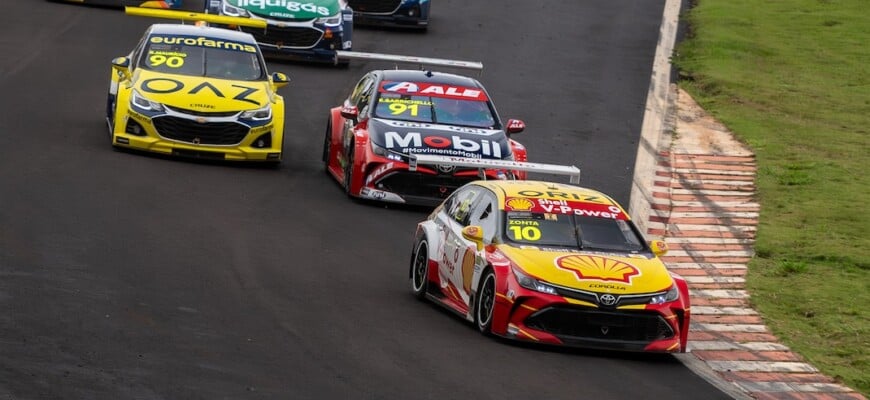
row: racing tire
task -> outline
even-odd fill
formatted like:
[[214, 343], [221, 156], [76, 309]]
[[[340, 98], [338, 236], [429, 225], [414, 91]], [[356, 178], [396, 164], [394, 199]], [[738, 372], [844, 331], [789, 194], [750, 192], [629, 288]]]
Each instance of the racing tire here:
[[424, 299], [428, 288], [428, 270], [429, 266], [428, 243], [425, 238], [417, 242], [411, 258], [409, 275], [410, 287], [412, 295], [420, 300]]
[[474, 320], [477, 327], [480, 332], [485, 335], [491, 335], [491, 332], [496, 295], [496, 282], [495, 275], [490, 267], [488, 268], [481, 278], [476, 295], [474, 307]]
[[351, 142], [349, 147], [347, 159], [346, 163], [344, 167], [344, 178], [342, 183], [345, 193], [349, 196], [353, 196], [351, 192], [352, 188], [353, 173], [354, 155], [354, 144], [355, 143]]

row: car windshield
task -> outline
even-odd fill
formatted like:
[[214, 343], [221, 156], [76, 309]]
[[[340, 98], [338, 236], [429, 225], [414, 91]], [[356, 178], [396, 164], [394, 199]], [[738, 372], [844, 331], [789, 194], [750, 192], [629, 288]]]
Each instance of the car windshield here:
[[444, 124], [480, 128], [495, 128], [497, 124], [495, 116], [486, 100], [456, 98], [399, 93], [381, 92], [378, 97], [375, 109], [375, 117], [395, 120]]
[[153, 35], [149, 40], [139, 65], [145, 69], [159, 72], [184, 75], [234, 80], [251, 81], [265, 79], [265, 69], [258, 54], [256, 46], [239, 42], [211, 39], [202, 37]]
[[584, 215], [549, 213], [540, 213], [524, 211], [507, 211], [505, 221], [505, 235], [510, 242], [526, 245], [547, 246], [574, 249], [594, 250], [620, 252], [636, 252], [644, 249], [643, 242], [631, 227], [627, 220]]

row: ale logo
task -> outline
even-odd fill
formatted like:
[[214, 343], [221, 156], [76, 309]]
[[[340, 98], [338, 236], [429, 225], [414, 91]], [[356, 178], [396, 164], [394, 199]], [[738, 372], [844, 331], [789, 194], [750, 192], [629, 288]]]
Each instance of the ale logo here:
[[624, 262], [603, 257], [598, 256], [580, 255], [568, 255], [557, 258], [555, 261], [556, 266], [561, 269], [571, 271], [576, 275], [578, 280], [592, 280], [622, 282], [630, 285], [632, 278], [640, 275], [640, 271], [635, 267]]
[[504, 203], [510, 210], [519, 211], [528, 211], [533, 208], [534, 204], [531, 200], [524, 198], [511, 198]]

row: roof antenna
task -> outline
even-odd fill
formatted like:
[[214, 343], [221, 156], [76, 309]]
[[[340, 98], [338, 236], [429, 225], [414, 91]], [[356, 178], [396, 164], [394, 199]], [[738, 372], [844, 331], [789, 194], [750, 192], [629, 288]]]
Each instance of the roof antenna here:
[[431, 70], [427, 70], [425, 73], [426, 76], [431, 78], [433, 75], [433, 74]]

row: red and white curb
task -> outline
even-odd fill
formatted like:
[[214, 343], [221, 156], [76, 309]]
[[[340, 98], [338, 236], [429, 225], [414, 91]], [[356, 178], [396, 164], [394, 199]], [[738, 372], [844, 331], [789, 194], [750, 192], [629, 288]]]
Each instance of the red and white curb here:
[[753, 256], [753, 248], [760, 206], [754, 201], [756, 164], [753, 156], [737, 142], [722, 145], [721, 140], [732, 140], [711, 137], [728, 131], [706, 119], [695, 125], [701, 116], [697, 111], [685, 112], [685, 108], [697, 110], [685, 93], [679, 93], [676, 136], [668, 150], [659, 153], [650, 198], [650, 212], [645, 225], [648, 235], [663, 238], [671, 250], [662, 258], [671, 270], [685, 277], [689, 285], [692, 304], [692, 321], [689, 336], [689, 351], [720, 377], [756, 399], [866, 399], [862, 395], [826, 376], [778, 341], [749, 304], [749, 294], [745, 289], [746, 265]]

